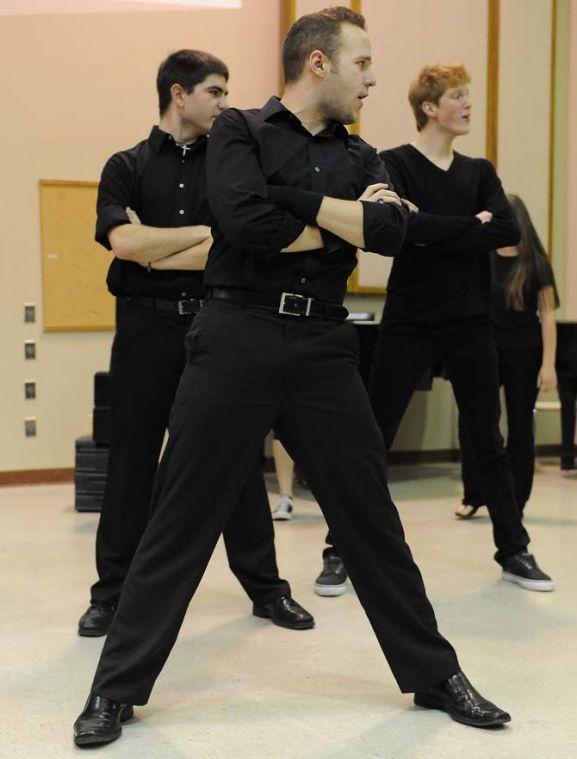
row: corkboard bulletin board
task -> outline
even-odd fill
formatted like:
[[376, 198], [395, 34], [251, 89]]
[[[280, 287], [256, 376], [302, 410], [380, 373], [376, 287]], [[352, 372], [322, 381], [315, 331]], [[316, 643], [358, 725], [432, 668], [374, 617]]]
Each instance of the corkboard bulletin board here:
[[103, 248], [94, 241], [96, 210], [97, 183], [60, 180], [40, 180], [44, 331], [51, 332], [78, 331], [102, 331], [114, 329], [114, 298], [108, 293], [105, 280], [111, 257]]

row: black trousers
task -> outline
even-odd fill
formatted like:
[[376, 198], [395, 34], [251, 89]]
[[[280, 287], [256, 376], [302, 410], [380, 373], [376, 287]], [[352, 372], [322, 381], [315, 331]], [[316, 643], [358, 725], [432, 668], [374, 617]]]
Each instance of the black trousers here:
[[499, 429], [500, 408], [497, 357], [492, 326], [488, 323], [464, 323], [442, 329], [433, 328], [393, 327], [382, 323], [377, 341], [370, 383], [370, 393], [374, 412], [384, 438], [386, 449], [390, 448], [416, 385], [426, 369], [436, 357], [440, 357], [447, 368], [460, 414], [467, 426], [479, 468], [479, 474], [493, 526], [494, 541], [497, 548], [495, 558], [500, 564], [508, 557], [526, 549], [529, 539], [516, 503], [511, 467]]
[[[526, 349], [497, 349], [499, 382], [504, 390], [508, 429], [507, 442], [507, 450], [512, 468], [517, 508], [522, 514], [531, 493], [534, 475], [535, 439], [534, 408], [538, 393], [537, 380], [542, 360], [542, 347]], [[462, 457], [462, 477], [464, 489], [463, 503], [475, 506], [483, 505], [486, 501], [475, 453], [465, 420], [459, 414], [459, 435]]]
[[577, 452], [575, 445], [576, 414], [577, 394], [577, 377], [572, 377], [559, 375], [558, 380], [558, 393], [561, 406], [561, 429], [562, 441], [561, 458], [568, 463], [574, 462]]
[[[193, 318], [156, 310], [119, 298], [117, 302], [117, 329], [111, 353], [111, 436], [106, 491], [97, 534], [96, 555], [99, 579], [91, 589], [91, 601], [116, 605], [129, 568], [148, 521], [154, 480], [171, 408], [185, 363], [185, 337]], [[255, 461], [239, 494], [224, 536], [230, 567], [252, 601], [259, 604], [267, 603], [279, 596], [290, 594], [289, 583], [279, 578], [274, 545], [274, 532], [265, 484], [259, 462]], [[227, 464], [220, 475], [226, 477]]]
[[399, 517], [385, 483], [385, 449], [359, 375], [356, 334], [351, 324], [277, 315], [219, 302], [209, 302], [197, 317], [187, 337], [188, 358], [171, 414], [169, 441], [156, 482], [153, 515], [131, 565], [93, 682], [92, 693], [131, 703], [144, 704], [171, 650], [188, 606], [222, 531], [229, 519], [245, 481], [258, 456], [264, 436], [272, 426], [285, 447], [300, 466], [340, 546], [357, 593], [401, 689], [407, 692], [447, 679], [460, 669], [454, 650], [440, 634], [420, 575], [405, 540]]

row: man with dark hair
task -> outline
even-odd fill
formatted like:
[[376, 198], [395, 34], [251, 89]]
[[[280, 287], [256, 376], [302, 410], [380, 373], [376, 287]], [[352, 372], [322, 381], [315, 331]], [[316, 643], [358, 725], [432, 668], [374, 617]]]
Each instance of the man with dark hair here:
[[[116, 298], [116, 331], [111, 358], [111, 435], [106, 490], [96, 541], [98, 580], [91, 588], [91, 605], [79, 621], [79, 634], [88, 638], [107, 635], [131, 561], [148, 521], [153, 482], [173, 400], [185, 362], [184, 338], [201, 304], [203, 271], [211, 241], [212, 217], [206, 195], [206, 137], [215, 119], [226, 107], [228, 69], [212, 54], [184, 49], [169, 56], [161, 65], [157, 77], [161, 125], [152, 129], [150, 137], [131, 149], [114, 154], [104, 166], [98, 194], [96, 240], [115, 254], [108, 273], [108, 288]], [[274, 545], [274, 534], [262, 472], [255, 461], [224, 534], [230, 566], [252, 600], [255, 614], [293, 630], [313, 627], [313, 618], [291, 599], [289, 585], [278, 577]]]
[[[414, 692], [417, 704], [446, 711], [455, 719], [475, 726], [502, 725], [510, 716], [480, 696], [461, 672], [453, 647], [441, 636], [418, 569], [405, 542], [402, 526], [386, 485], [384, 446], [358, 372], [356, 334], [341, 304], [358, 246], [393, 256], [401, 247], [408, 224], [399, 198], [385, 186], [386, 173], [375, 151], [358, 137], [349, 136], [343, 124], [352, 122], [374, 83], [369, 42], [361, 16], [356, 23], [339, 20], [340, 9], [330, 10], [300, 20], [301, 27], [331, 18], [331, 34], [309, 40], [299, 78], [288, 85], [282, 101], [273, 96], [263, 108], [246, 111], [231, 109], [219, 118], [211, 135], [208, 154], [209, 199], [216, 218], [205, 278], [209, 300], [187, 336], [188, 359], [171, 415], [170, 436], [155, 489], [153, 516], [136, 554], [94, 678], [88, 705], [75, 724], [77, 744], [105, 743], [120, 736], [121, 722], [132, 715], [132, 704], [145, 704], [174, 643], [188, 605], [268, 430], [273, 427], [291, 456], [299, 463], [336, 537], [360, 599], [402, 691]], [[322, 51], [328, 37], [339, 41], [331, 59]], [[328, 191], [347, 200], [322, 197]], [[293, 212], [280, 208], [291, 203]]]

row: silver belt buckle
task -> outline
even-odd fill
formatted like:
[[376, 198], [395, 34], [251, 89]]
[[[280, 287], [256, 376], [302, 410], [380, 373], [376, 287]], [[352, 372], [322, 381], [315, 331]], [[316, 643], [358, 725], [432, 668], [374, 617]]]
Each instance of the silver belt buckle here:
[[192, 310], [192, 304], [199, 304], [199, 308], [203, 302], [196, 299], [178, 300], [177, 306], [179, 315], [190, 315], [197, 312], [198, 310]]
[[299, 294], [282, 292], [278, 313], [281, 314], [299, 316], [309, 316], [313, 298], [308, 298]]

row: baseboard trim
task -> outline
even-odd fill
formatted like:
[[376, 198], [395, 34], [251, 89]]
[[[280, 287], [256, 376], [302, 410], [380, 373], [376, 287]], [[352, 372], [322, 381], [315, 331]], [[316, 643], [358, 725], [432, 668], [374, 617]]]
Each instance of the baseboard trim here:
[[[7, 486], [65, 483], [74, 482], [74, 468], [61, 468], [55, 469], [21, 470], [0, 472], [0, 487]], [[393, 451], [389, 453], [389, 463], [394, 464], [443, 463], [454, 463], [460, 461], [460, 449], [443, 449], [441, 450], [409, 451]], [[557, 444], [547, 444], [536, 446], [536, 456], [560, 456], [561, 446]], [[272, 457], [265, 457], [264, 466], [264, 472], [274, 472], [274, 462]]]
[[0, 472], [0, 486], [12, 486], [63, 483], [68, 483], [74, 480], [74, 468], [61, 468], [59, 469], [46, 469], [10, 471]]
[[[444, 463], [456, 463], [461, 461], [461, 454], [460, 449], [438, 449], [440, 450], [400, 451], [390, 451], [388, 457], [389, 463], [394, 465], [399, 464]], [[561, 448], [559, 444], [544, 444], [536, 446], [536, 456], [560, 456]], [[269, 472], [274, 472], [274, 461], [272, 457], [266, 457], [264, 464], [264, 471]]]

